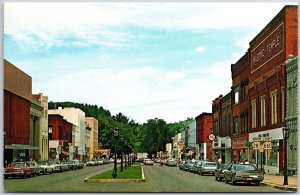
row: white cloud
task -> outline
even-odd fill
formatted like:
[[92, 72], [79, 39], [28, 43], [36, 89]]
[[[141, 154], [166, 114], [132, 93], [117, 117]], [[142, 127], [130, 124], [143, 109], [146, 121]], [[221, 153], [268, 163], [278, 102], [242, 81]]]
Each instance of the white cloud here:
[[198, 53], [201, 53], [207, 50], [206, 46], [199, 46], [194, 50]]
[[[192, 30], [196, 31], [208, 29], [230, 28], [261, 29], [281, 10], [285, 3], [205, 3], [201, 2], [179, 3], [96, 3], [14, 3], [5, 3], [4, 10], [4, 32], [18, 41], [22, 41], [26, 44], [41, 46], [62, 45], [66, 42], [65, 38], [72, 36], [80, 40], [76, 40], [76, 45], [97, 44], [102, 44], [108, 46], [119, 46], [123, 44], [127, 44], [135, 37], [128, 33], [110, 29], [112, 27], [119, 27], [125, 25], [131, 25], [169, 30]], [[85, 42], [79, 44], [78, 41]]]
[[[172, 71], [167, 72], [158, 68], [148, 67], [142, 67], [116, 71], [112, 70], [108, 67], [100, 69], [90, 69], [74, 73], [58, 78], [33, 85], [33, 91], [36, 93], [43, 91], [43, 93], [49, 96], [50, 100], [59, 101], [74, 101], [100, 105], [109, 110], [114, 114], [121, 112], [131, 117], [136, 121], [141, 123], [146, 122], [147, 119], [156, 117], [163, 118], [168, 122], [173, 122], [186, 119], [187, 116], [194, 117], [203, 112], [211, 112], [211, 101], [220, 94], [220, 89], [226, 89], [230, 90], [230, 77], [224, 83], [224, 76], [228, 77], [228, 75], [215, 74], [211, 74], [217, 67], [221, 68], [220, 64], [216, 64], [207, 69], [196, 72], [194, 71], [186, 72]], [[189, 74], [199, 74], [199, 77], [190, 77]], [[221, 77], [223, 82], [217, 82]]]

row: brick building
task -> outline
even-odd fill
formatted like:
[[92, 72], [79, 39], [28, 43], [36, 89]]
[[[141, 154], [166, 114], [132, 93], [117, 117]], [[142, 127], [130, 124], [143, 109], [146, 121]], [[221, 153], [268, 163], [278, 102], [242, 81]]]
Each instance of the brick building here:
[[260, 137], [258, 138], [270, 137], [273, 141], [275, 146], [279, 145], [279, 151], [271, 150], [266, 150], [260, 155], [257, 150], [251, 152], [251, 158], [257, 163], [262, 161], [266, 172], [272, 172], [277, 173], [283, 170], [283, 142], [282, 129], [285, 125], [286, 109], [286, 82], [285, 61], [290, 53], [291, 54], [297, 57], [298, 47], [298, 11], [297, 6], [285, 6], [267, 25], [250, 43], [249, 53], [250, 59], [250, 66], [249, 87], [248, 85], [250, 116], [249, 125], [249, 141], [252, 142], [254, 138]]
[[[52, 141], [56, 141], [56, 144], [48, 144], [50, 145], [49, 152], [49, 158], [52, 159], [57, 159], [55, 158], [63, 159], [67, 159], [69, 156], [69, 146], [72, 145], [72, 138], [73, 124], [64, 119], [64, 117], [58, 114], [49, 114], [48, 117], [48, 136], [49, 142], [55, 143]], [[51, 145], [55, 146], [51, 148]], [[56, 155], [59, 154], [58, 156]]]
[[206, 113], [204, 112], [196, 117], [196, 142], [198, 146], [199, 144], [199, 158], [201, 159], [205, 159], [212, 160], [212, 142], [208, 139], [208, 135], [212, 132], [213, 122], [213, 118], [211, 113]]
[[242, 161], [249, 159], [249, 145], [247, 144], [248, 140], [248, 135], [249, 131], [248, 126], [248, 112], [249, 114], [248, 105], [248, 90], [250, 67], [249, 60], [249, 56], [248, 51], [244, 56], [239, 59], [236, 63], [231, 65], [232, 81], [232, 89], [231, 93], [232, 105], [232, 124], [231, 133], [233, 154], [232, 159], [237, 162]]

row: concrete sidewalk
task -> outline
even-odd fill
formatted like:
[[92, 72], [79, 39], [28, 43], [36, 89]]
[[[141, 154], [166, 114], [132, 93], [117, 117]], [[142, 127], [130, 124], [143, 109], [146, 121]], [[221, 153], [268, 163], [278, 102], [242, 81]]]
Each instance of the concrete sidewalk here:
[[261, 185], [265, 185], [279, 189], [287, 191], [297, 191], [298, 181], [297, 176], [288, 176], [288, 185], [283, 185], [284, 180], [284, 176], [280, 175], [274, 175], [264, 174], [264, 179], [261, 183], [263, 184]]

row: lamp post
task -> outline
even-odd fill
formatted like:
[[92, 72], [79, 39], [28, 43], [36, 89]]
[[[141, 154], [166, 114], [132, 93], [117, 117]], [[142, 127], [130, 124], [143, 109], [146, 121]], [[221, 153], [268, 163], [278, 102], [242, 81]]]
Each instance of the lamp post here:
[[283, 185], [288, 185], [288, 177], [287, 162], [287, 140], [289, 136], [289, 133], [290, 129], [286, 127], [283, 127], [282, 130], [284, 141], [284, 181]]
[[120, 172], [123, 172], [123, 147], [124, 143], [123, 145], [124, 139], [123, 135], [120, 135], [120, 140], [122, 145], [121, 150], [121, 165]]
[[116, 127], [114, 130], [113, 128], [114, 138], [114, 143], [115, 141], [114, 146], [115, 144], [114, 155], [115, 155], [114, 162], [113, 175], [112, 173], [113, 178], [116, 178], [117, 176], [117, 144], [118, 134], [118, 130]]

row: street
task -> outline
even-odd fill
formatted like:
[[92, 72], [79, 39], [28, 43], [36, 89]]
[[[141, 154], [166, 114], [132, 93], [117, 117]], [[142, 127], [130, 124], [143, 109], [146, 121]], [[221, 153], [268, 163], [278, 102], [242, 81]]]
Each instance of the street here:
[[177, 167], [169, 167], [165, 166], [161, 167], [157, 164], [153, 166], [143, 166], [146, 180], [145, 182], [137, 183], [84, 183], [84, 179], [105, 171], [112, 169], [113, 164], [105, 164], [107, 165], [85, 167], [82, 169], [49, 175], [44, 175], [26, 179], [4, 179], [4, 191], [7, 192], [283, 192], [283, 191], [268, 187], [243, 184], [231, 185], [224, 182], [215, 181], [214, 176], [204, 176], [182, 171]]

